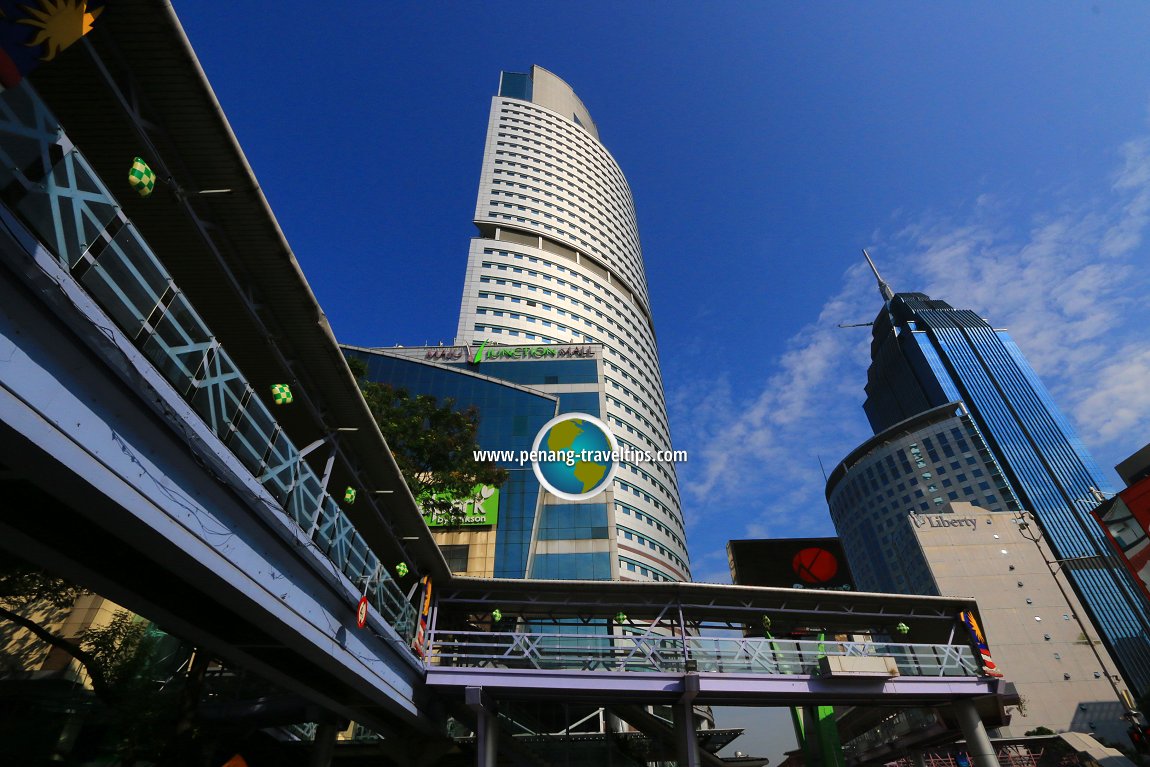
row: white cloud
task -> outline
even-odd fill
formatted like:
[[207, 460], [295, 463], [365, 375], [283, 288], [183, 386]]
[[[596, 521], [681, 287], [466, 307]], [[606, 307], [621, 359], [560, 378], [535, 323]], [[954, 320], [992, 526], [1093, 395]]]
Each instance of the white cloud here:
[[[1150, 302], [1150, 271], [1143, 241], [1150, 219], [1150, 136], [1129, 142], [1120, 149], [1121, 165], [1108, 186], [1091, 203], [1072, 205], [1053, 200], [1049, 212], [1029, 213], [991, 195], [980, 195], [962, 220], [921, 213], [911, 222], [905, 209], [896, 214], [897, 230], [891, 236], [878, 235], [873, 252], [894, 290], [924, 292], [957, 308], [972, 308], [998, 327], [1007, 327], [1029, 361], [1078, 426], [1085, 441], [1105, 469], [1150, 439]], [[692, 451], [691, 463], [681, 471], [684, 505], [692, 528], [710, 525], [715, 508], [727, 513], [726, 537], [771, 537], [831, 533], [817, 460], [821, 455], [827, 471], [870, 434], [861, 413], [870, 335], [866, 329], [840, 330], [835, 323], [874, 315], [879, 305], [873, 281], [861, 263], [844, 271], [838, 292], [824, 304], [817, 319], [797, 333], [765, 382], [751, 391], [737, 391], [725, 377], [679, 389], [670, 403], [678, 441], [706, 447]]]
[[690, 464], [681, 470], [689, 526], [712, 524], [716, 509], [737, 507], [737, 515], [726, 514], [728, 537], [758, 537], [829, 533], [818, 460], [821, 455], [829, 470], [852, 447], [850, 435], [862, 433], [866, 426], [858, 402], [865, 370], [869, 331], [865, 328], [839, 329], [837, 322], [874, 314], [878, 295], [862, 264], [847, 270], [839, 293], [825, 304], [818, 319], [796, 334], [774, 372], [759, 390], [740, 400], [725, 378], [678, 389], [670, 402], [677, 435], [689, 434], [689, 444], [703, 446], [692, 451]]

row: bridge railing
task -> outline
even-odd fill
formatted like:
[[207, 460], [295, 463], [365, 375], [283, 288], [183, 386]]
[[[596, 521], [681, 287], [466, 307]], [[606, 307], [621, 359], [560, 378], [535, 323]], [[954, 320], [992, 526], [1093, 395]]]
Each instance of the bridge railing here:
[[684, 673], [689, 659], [696, 670], [703, 673], [740, 673], [807, 676], [820, 672], [819, 658], [832, 656], [877, 657], [892, 658], [901, 676], [979, 676], [979, 664], [969, 646], [961, 645], [907, 644], [859, 642], [836, 643], [813, 640], [780, 640], [757, 638], [630, 636], [521, 632], [435, 631], [426, 661], [433, 666], [476, 667], [551, 670], [651, 672]]
[[55, 117], [26, 81], [0, 96], [0, 186], [3, 201], [169, 382], [245, 468], [252, 473], [321, 554], [358, 589], [364, 588], [378, 613], [408, 641], [414, 633], [414, 609], [373, 552], [217, 340], [81, 152], [73, 147]]

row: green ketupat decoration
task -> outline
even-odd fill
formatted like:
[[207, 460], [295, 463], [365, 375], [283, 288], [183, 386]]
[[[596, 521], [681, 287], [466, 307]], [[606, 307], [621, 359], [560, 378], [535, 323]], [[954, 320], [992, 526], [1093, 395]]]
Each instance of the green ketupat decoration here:
[[276, 384], [271, 387], [274, 402], [278, 405], [291, 404], [293, 400], [292, 392], [287, 384]]
[[355, 488], [351, 487], [347, 487], [345, 491], [344, 499], [345, 503], [350, 504], [354, 504], [356, 499], [356, 492]]
[[903, 622], [901, 622], [896, 625], [895, 629], [899, 634], [904, 635], [908, 634], [910, 629], [908, 625]]
[[615, 621], [621, 624], [627, 622], [627, 615], [621, 611], [615, 615]]
[[497, 608], [492, 611], [491, 615], [493, 622], [497, 623], [501, 621], [502, 617], [501, 611]]
[[399, 577], [405, 577], [409, 572], [409, 568], [407, 564], [403, 562], [401, 562], [396, 565], [395, 570]]
[[141, 197], [147, 197], [152, 193], [155, 185], [156, 175], [142, 158], [136, 156], [129, 172], [128, 181], [130, 185]]

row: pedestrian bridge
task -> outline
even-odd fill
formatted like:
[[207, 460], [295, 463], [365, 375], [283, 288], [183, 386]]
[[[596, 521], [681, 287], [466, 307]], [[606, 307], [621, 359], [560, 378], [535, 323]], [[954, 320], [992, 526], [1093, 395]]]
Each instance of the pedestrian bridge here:
[[959, 613], [974, 606], [969, 600], [710, 585], [499, 580], [455, 578], [437, 589], [426, 644], [427, 685], [444, 691], [477, 685], [508, 698], [552, 697], [602, 703], [604, 698], [669, 702], [689, 694], [698, 705], [788, 705], [813, 702], [860, 703], [883, 699], [885, 706], [993, 694], [999, 686], [984, 672]]

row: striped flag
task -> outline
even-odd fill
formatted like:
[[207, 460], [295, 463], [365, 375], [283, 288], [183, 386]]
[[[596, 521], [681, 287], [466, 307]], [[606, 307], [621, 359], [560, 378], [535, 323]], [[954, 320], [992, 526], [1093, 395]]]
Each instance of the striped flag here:
[[983, 632], [973, 613], [968, 611], [962, 611], [959, 616], [970, 632], [980, 653], [984, 672], [987, 676], [1003, 677], [992, 658]]

